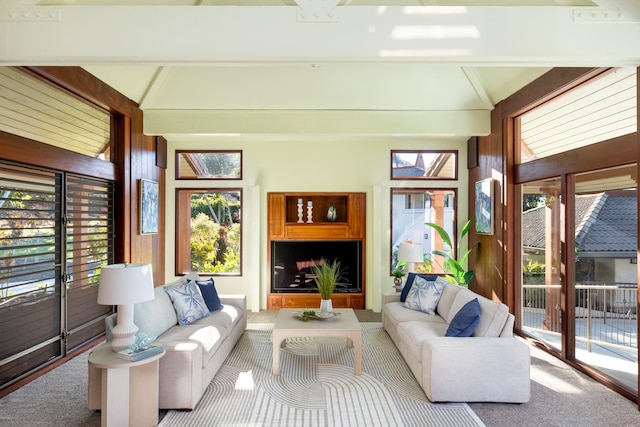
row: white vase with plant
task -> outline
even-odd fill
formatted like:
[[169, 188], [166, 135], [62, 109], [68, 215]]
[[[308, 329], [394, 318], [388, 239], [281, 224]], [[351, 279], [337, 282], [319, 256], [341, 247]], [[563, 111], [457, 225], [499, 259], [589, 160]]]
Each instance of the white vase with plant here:
[[320, 262], [312, 266], [312, 271], [315, 276], [314, 280], [319, 293], [321, 297], [321, 301], [320, 312], [333, 312], [331, 298], [337, 284], [343, 277], [343, 271], [340, 266], [340, 262], [336, 260], [332, 262], [322, 259]]

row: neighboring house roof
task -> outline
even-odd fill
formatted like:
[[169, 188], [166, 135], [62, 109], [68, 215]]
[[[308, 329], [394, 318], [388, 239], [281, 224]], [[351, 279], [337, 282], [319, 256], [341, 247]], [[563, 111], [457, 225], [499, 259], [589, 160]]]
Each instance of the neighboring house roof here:
[[[623, 191], [609, 191], [601, 193], [576, 197], [576, 245], [580, 257], [601, 257], [620, 258], [635, 257], [637, 252], [637, 193], [634, 189]], [[538, 207], [523, 213], [523, 245], [530, 250], [543, 250], [545, 246], [545, 207]]]

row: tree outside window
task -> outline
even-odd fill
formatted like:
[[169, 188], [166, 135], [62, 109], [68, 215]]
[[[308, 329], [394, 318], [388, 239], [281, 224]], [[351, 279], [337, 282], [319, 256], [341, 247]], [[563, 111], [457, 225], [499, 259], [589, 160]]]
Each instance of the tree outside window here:
[[193, 271], [203, 275], [232, 274], [241, 274], [241, 197], [242, 193], [240, 189], [177, 189], [176, 266], [176, 274], [185, 274]]

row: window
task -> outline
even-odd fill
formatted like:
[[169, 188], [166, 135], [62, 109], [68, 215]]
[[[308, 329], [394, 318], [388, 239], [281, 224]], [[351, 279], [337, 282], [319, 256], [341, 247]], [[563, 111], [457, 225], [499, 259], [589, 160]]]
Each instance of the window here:
[[176, 179], [192, 179], [215, 180], [242, 180], [242, 151], [182, 151], [180, 150], [176, 152]]
[[453, 150], [441, 150], [437, 151], [421, 150], [391, 150], [391, 180], [453, 180], [457, 179], [457, 151]]
[[456, 189], [405, 189], [391, 188], [391, 205], [392, 209], [391, 226], [391, 272], [397, 265], [398, 261], [397, 257], [399, 244], [408, 240], [422, 245], [424, 254], [424, 263], [415, 263], [415, 271], [420, 272], [444, 273], [437, 261], [432, 262], [430, 253], [434, 250], [447, 250], [435, 231], [424, 223], [432, 222], [442, 226], [451, 235], [455, 235], [455, 211]]
[[100, 319], [113, 312], [111, 307], [96, 304], [100, 268], [113, 261], [113, 184], [109, 182], [6, 162], [0, 162], [0, 322], [3, 332], [0, 336], [0, 386], [19, 377], [31, 369], [55, 358], [103, 333], [104, 327]]
[[176, 189], [176, 274], [185, 274], [194, 271], [203, 275], [224, 274], [241, 274], [241, 211], [242, 189]]

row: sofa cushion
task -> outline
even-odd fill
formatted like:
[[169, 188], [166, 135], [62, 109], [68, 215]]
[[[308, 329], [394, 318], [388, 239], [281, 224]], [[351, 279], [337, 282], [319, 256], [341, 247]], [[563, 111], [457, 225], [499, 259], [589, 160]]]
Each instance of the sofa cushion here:
[[141, 303], [134, 304], [134, 324], [138, 327], [140, 332], [152, 337], [157, 337], [173, 326], [177, 324], [177, 316], [173, 305], [168, 295], [162, 286], [154, 288], [154, 299]]
[[416, 321], [432, 323], [446, 324], [443, 318], [437, 316], [429, 315], [423, 312], [406, 308], [402, 302], [392, 302], [384, 305], [382, 309], [384, 312], [385, 319], [395, 328], [401, 323], [411, 321]]
[[218, 295], [213, 278], [209, 278], [208, 280], [196, 280], [195, 282], [199, 288], [201, 292], [207, 307], [210, 312], [216, 311], [222, 309], [223, 306]]
[[465, 288], [461, 288], [459, 292], [457, 293], [451, 308], [451, 313], [456, 314], [461, 307], [474, 298], [478, 298], [481, 313], [479, 325], [472, 336], [478, 336], [499, 337], [507, 321], [508, 314], [508, 307], [501, 303], [481, 296]]
[[470, 337], [477, 327], [480, 321], [480, 305], [477, 298], [475, 298], [464, 305], [456, 314], [452, 320], [444, 336], [459, 337]]
[[462, 287], [453, 284], [447, 281], [443, 278], [442, 280], [446, 281], [447, 283], [443, 290], [437, 307], [436, 312], [445, 319], [446, 323], [450, 323], [451, 320], [455, 314], [451, 309], [456, 296], [459, 291], [463, 289]]
[[435, 310], [441, 295], [443, 289], [445, 285], [437, 280], [426, 280], [422, 277], [418, 276], [414, 278], [412, 286], [405, 300], [405, 306], [411, 309], [421, 311], [431, 315], [435, 315]]
[[397, 328], [397, 333], [400, 338], [400, 340], [405, 347], [405, 351], [409, 350], [416, 360], [421, 362], [422, 358], [422, 349], [424, 341], [436, 337], [443, 337], [447, 329], [448, 325], [444, 323], [439, 323], [415, 321], [407, 321], [399, 324]]
[[165, 289], [172, 301], [180, 325], [188, 325], [199, 319], [211, 315], [197, 285], [193, 281], [183, 285], [167, 287]]
[[431, 281], [436, 280], [438, 276], [430, 275], [421, 275], [414, 273], [408, 273], [406, 281], [401, 292], [400, 299], [401, 302], [405, 302], [408, 294], [414, 282], [414, 279], [419, 276], [426, 280]]

